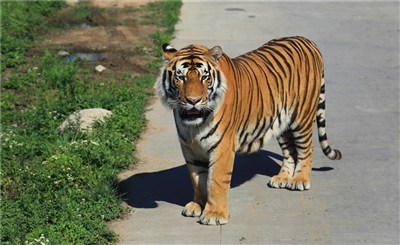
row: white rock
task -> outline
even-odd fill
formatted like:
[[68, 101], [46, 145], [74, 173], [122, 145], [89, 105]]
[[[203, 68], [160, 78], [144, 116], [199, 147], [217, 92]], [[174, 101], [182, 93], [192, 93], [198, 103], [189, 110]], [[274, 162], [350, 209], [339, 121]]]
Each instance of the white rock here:
[[69, 56], [70, 54], [66, 51], [61, 50], [61, 51], [58, 52], [58, 55], [61, 56], [66, 57], [64, 56]]
[[91, 109], [85, 109], [74, 113], [67, 118], [57, 129], [58, 132], [61, 133], [65, 130], [69, 128], [79, 127], [80, 131], [90, 132], [92, 129], [93, 124], [96, 122], [104, 122], [106, 118], [112, 115], [112, 112], [108, 110], [100, 108], [93, 108]]
[[95, 70], [100, 73], [104, 71], [106, 68], [104, 66], [100, 65], [99, 65], [95, 67]]

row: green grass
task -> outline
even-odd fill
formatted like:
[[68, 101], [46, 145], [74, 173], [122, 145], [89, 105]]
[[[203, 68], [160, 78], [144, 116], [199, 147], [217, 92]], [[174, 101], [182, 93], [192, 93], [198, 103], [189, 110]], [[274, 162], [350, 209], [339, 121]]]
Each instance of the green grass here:
[[[1, 240], [19, 243], [39, 238], [43, 233], [51, 242], [58, 243], [67, 241], [72, 243], [81, 242], [86, 244], [103, 243], [115, 240], [115, 236], [107, 229], [105, 221], [118, 217], [122, 211], [115, 190], [117, 181], [116, 174], [118, 170], [134, 162], [132, 143], [143, 128], [146, 101], [154, 80], [154, 75], [143, 75], [133, 83], [127, 80], [122, 82], [109, 81], [98, 85], [81, 80], [77, 75], [77, 64], [66, 63], [48, 53], [43, 59], [40, 71], [18, 76], [27, 87], [26, 91], [18, 90], [16, 94], [23, 97], [29, 95], [31, 100], [36, 101], [34, 106], [27, 106], [16, 114], [14, 108], [8, 110], [3, 108], [1, 138], [1, 183], [1, 211], [2, 215]], [[69, 114], [79, 109], [101, 107], [113, 111], [112, 117], [103, 125], [97, 125], [90, 135], [71, 130], [59, 136], [56, 129]]]
[[[148, 97], [152, 94], [152, 89], [160, 62], [153, 62], [149, 64], [154, 72], [134, 78], [122, 73], [118, 78], [99, 82], [93, 79], [92, 70], [86, 70], [77, 62], [66, 62], [50, 52], [45, 52], [44, 56], [34, 65], [39, 68], [12, 75], [1, 83], [1, 127], [0, 218], [0, 241], [5, 244], [87, 244], [106, 244], [116, 242], [117, 236], [107, 228], [107, 222], [120, 216], [124, 211], [121, 205], [121, 200], [116, 190], [118, 181], [117, 173], [135, 161], [133, 143], [144, 127], [145, 119], [144, 113]], [[90, 134], [71, 129], [62, 134], [57, 133], [56, 129], [68, 115], [78, 110], [96, 107], [112, 110], [113, 115], [102, 124], [96, 124]], [[172, 12], [178, 17], [180, 3], [176, 1], [173, 7], [162, 3], [152, 3], [147, 11]], [[2, 1], [2, 22], [4, 17], [12, 20], [13, 11], [18, 11], [17, 17], [22, 14], [21, 8], [14, 9], [7, 1], [9, 13], [5, 14]], [[163, 18], [163, 23], [167, 22], [168, 15], [158, 16], [154, 14], [147, 19], [154, 24], [157, 18]], [[174, 21], [170, 21], [164, 32], [172, 38]], [[2, 37], [12, 39], [10, 31], [2, 26]], [[36, 15], [45, 16], [49, 13], [39, 11], [31, 18], [40, 18]], [[24, 50], [28, 47], [22, 44], [15, 49]], [[30, 2], [32, 6], [40, 5], [40, 2]], [[160, 40], [154, 39], [155, 46]], [[19, 7], [20, 2], [12, 2]], [[21, 63], [13, 62], [14, 67]]]
[[[169, 42], [173, 37], [175, 23], [179, 20], [179, 11], [182, 3], [179, 1], [164, 1], [160, 2], [152, 2], [145, 6], [146, 11], [149, 13], [145, 15], [145, 19], [142, 24], [151, 24], [156, 25], [164, 29], [164, 31], [157, 31], [151, 34], [151, 37], [156, 46], [155, 51], [155, 55], [162, 56], [162, 50], [161, 48], [162, 44]], [[170, 11], [164, 11], [168, 9]]]
[[26, 1], [0, 1], [1, 29], [1, 71], [8, 67], [14, 67], [25, 62], [25, 51], [32, 46], [34, 35], [34, 31], [38, 28], [43, 26], [43, 22], [46, 16], [48, 16], [60, 8], [65, 4], [61, 1], [35, 1], [34, 3]]
[[73, 8], [72, 15], [71, 17], [73, 18], [80, 19], [84, 19], [90, 16], [91, 12], [92, 12], [90, 7], [89, 6], [89, 2], [80, 1], [82, 2], [78, 2]]

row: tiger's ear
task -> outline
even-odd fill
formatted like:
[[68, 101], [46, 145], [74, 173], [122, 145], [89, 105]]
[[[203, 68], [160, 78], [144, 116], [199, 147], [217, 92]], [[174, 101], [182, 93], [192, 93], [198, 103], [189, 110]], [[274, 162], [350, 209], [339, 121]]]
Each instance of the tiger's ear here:
[[220, 46], [216, 46], [208, 50], [206, 54], [208, 54], [216, 63], [219, 60], [222, 55], [223, 54], [222, 49]]
[[176, 56], [178, 51], [174, 48], [168, 44], [166, 43], [165, 42], [162, 46], [163, 51], [163, 55], [165, 59], [169, 60], [175, 57]]

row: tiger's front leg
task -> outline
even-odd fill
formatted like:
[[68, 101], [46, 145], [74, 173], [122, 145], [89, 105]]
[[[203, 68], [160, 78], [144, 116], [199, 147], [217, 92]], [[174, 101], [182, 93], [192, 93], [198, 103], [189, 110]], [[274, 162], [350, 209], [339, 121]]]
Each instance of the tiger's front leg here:
[[210, 163], [207, 187], [208, 187], [208, 192], [206, 205], [200, 218], [200, 223], [210, 225], [220, 225], [228, 223], [229, 218], [228, 203], [228, 197], [230, 186], [233, 167], [235, 153], [233, 151], [219, 150], [214, 153], [212, 160], [211, 159]]
[[192, 201], [186, 204], [181, 214], [188, 217], [199, 217], [201, 214], [207, 199], [207, 188], [208, 166], [209, 162], [191, 161], [186, 164], [189, 172], [193, 187], [194, 193], [194, 197]]

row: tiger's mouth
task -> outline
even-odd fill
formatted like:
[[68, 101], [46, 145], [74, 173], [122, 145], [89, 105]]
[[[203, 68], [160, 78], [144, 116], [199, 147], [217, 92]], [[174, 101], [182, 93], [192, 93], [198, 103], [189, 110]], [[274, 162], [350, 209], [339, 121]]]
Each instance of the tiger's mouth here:
[[207, 116], [211, 113], [207, 110], [198, 110], [194, 108], [193, 108], [189, 110], [181, 110], [180, 116], [182, 120], [187, 121], [189, 122], [194, 121], [198, 119], [203, 119], [207, 118]]

